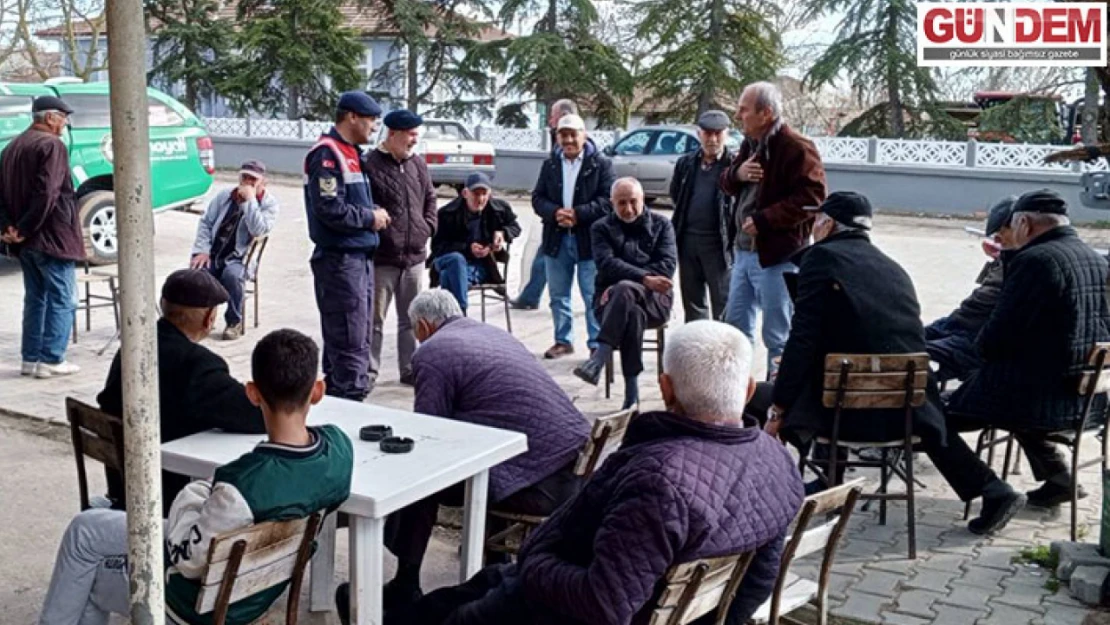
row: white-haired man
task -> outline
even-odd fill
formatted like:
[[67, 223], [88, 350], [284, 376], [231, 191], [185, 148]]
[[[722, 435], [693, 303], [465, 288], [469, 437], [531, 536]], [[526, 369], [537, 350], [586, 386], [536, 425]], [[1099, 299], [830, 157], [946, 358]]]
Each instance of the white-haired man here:
[[755, 550], [756, 556], [743, 579], [727, 621], [744, 623], [770, 594], [778, 572], [784, 536], [803, 499], [801, 479], [787, 451], [754, 427], [744, 427], [743, 412], [752, 384], [750, 377], [752, 348], [746, 337], [734, 328], [716, 321], [695, 321], [674, 330], [666, 344], [660, 386], [668, 411], [642, 414], [631, 422], [621, 449], [609, 457], [581, 490], [526, 539], [516, 564], [485, 569], [462, 586], [437, 590], [407, 610], [386, 613], [386, 624], [427, 625], [450, 622], [454, 625], [624, 623], [643, 625], [649, 622], [660, 583], [669, 567], [682, 562]]
[[793, 306], [782, 274], [798, 271], [789, 258], [808, 244], [813, 222], [812, 214], [803, 209], [821, 204], [826, 194], [825, 173], [820, 156], [813, 143], [788, 127], [782, 119], [782, 95], [772, 83], [758, 82], [745, 87], [740, 99], [737, 114], [745, 139], [732, 162], [720, 178], [721, 190], [736, 198], [734, 259], [725, 319], [754, 341], [757, 311], [762, 310], [762, 338], [768, 353], [768, 375], [773, 376], [775, 359], [781, 355], [789, 335]]
[[642, 350], [644, 331], [664, 325], [670, 317], [673, 303], [673, 278], [677, 263], [674, 229], [669, 220], [645, 209], [643, 188], [637, 179], [628, 177], [614, 182], [611, 195], [614, 212], [595, 222], [591, 230], [592, 251], [597, 270], [594, 309], [601, 322], [596, 349], [589, 359], [574, 370], [575, 375], [596, 386], [603, 368], [615, 349], [619, 350], [625, 384], [624, 409], [638, 404], [638, 376], [643, 371]]
[[[490, 470], [489, 497], [496, 510], [546, 517], [579, 490], [582, 481], [572, 470], [589, 434], [589, 424], [571, 400], [522, 343], [499, 328], [463, 316], [455, 296], [438, 287], [418, 294], [409, 307], [409, 316], [417, 339], [422, 343], [412, 358], [415, 381], [414, 412], [521, 432], [528, 437], [528, 451]], [[461, 483], [389, 515], [385, 528], [385, 545], [399, 558], [396, 576], [385, 588], [386, 610], [412, 603], [421, 596], [420, 570], [440, 505], [460, 506], [463, 502], [464, 491]], [[344, 618], [347, 586], [343, 586], [336, 601]]]

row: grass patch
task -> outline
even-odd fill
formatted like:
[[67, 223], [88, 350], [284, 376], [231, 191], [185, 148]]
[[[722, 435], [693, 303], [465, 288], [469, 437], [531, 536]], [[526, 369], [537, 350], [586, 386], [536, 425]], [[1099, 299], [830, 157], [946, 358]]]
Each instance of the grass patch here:
[[1048, 577], [1042, 587], [1055, 593], [1060, 587], [1060, 580], [1056, 577], [1056, 573], [1059, 563], [1058, 556], [1052, 553], [1049, 546], [1039, 545], [1034, 547], [1024, 548], [1018, 555], [1013, 557], [1013, 562], [1019, 564], [1035, 564], [1048, 571]]

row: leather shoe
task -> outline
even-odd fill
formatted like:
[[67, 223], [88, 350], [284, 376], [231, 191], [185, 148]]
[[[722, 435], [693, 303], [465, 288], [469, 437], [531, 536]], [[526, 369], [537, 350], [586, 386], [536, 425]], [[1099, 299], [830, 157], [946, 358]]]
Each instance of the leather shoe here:
[[557, 359], [574, 353], [574, 349], [573, 345], [562, 343], [556, 343], [544, 353], [544, 359]]
[[536, 304], [530, 304], [524, 303], [516, 299], [511, 299], [509, 302], [510, 308], [516, 310], [537, 310], [539, 306]]
[[592, 359], [588, 359], [573, 370], [574, 375], [586, 382], [592, 385], [596, 386], [599, 381], [603, 366]]

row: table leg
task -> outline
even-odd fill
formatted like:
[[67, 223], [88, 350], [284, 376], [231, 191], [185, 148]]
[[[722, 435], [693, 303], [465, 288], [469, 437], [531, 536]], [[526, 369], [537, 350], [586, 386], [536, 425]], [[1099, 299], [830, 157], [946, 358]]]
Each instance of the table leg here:
[[326, 517], [317, 539], [317, 549], [312, 559], [310, 586], [310, 612], [316, 612], [332, 611], [333, 607], [333, 589], [336, 549], [337, 513], [332, 513]]
[[465, 582], [479, 571], [482, 565], [485, 543], [485, 527], [488, 493], [488, 470], [484, 470], [467, 479], [465, 490], [465, 502], [463, 524], [463, 539], [460, 578], [460, 582]]
[[382, 602], [384, 546], [384, 519], [352, 516], [350, 530], [350, 602], [351, 623], [355, 625], [382, 625]]

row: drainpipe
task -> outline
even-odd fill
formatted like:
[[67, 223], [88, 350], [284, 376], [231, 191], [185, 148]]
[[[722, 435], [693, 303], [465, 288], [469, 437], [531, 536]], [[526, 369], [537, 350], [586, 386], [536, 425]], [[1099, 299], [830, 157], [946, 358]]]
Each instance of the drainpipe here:
[[106, 3], [112, 138], [114, 149], [114, 189], [117, 215], [122, 324], [121, 333], [122, 383], [130, 590], [130, 622], [134, 625], [164, 625], [163, 551], [160, 440], [155, 290], [148, 109], [145, 80], [134, 79], [146, 75], [146, 37], [142, 0], [111, 0]]

